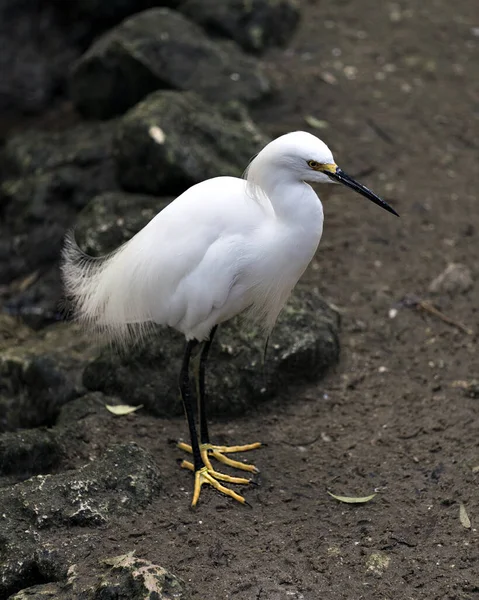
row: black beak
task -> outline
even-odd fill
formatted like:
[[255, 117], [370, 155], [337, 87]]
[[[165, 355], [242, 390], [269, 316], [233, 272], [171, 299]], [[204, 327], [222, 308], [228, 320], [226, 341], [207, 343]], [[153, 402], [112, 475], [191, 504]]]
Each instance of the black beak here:
[[383, 200], [367, 188], [353, 179], [345, 173], [338, 167], [335, 172], [325, 171], [326, 174], [332, 179], [354, 190], [389, 212], [399, 217], [399, 214]]

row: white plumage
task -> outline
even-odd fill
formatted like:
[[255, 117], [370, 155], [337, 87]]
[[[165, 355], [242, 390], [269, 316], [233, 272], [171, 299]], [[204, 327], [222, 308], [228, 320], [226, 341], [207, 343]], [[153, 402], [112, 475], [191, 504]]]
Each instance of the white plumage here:
[[[333, 162], [331, 154], [320, 141], [306, 133], [295, 133], [283, 137], [266, 147], [250, 164], [247, 180], [229, 177], [218, 177], [193, 186], [171, 203], [130, 240], [110, 255], [99, 259], [91, 259], [80, 252], [71, 236], [64, 249], [63, 275], [67, 293], [73, 300], [79, 320], [120, 342], [142, 331], [141, 325], [149, 322], [168, 325], [184, 333], [187, 339], [205, 340], [213, 326], [249, 309], [253, 317], [260, 318], [266, 329], [271, 328], [289, 294], [314, 254], [321, 236], [323, 219], [321, 203], [310, 186], [301, 181], [300, 173], [285, 161], [294, 161], [299, 142], [305, 140], [314, 148], [305, 156]], [[285, 153], [287, 142], [290, 156]], [[318, 156], [317, 145], [323, 154]]]

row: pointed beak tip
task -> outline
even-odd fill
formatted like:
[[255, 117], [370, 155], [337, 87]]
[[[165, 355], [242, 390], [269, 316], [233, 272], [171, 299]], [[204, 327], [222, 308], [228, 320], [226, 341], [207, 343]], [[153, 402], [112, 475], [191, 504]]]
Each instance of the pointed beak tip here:
[[334, 173], [330, 172], [328, 174], [331, 178], [339, 183], [341, 183], [357, 192], [385, 210], [398, 217], [400, 216], [392, 207], [366, 187], [356, 181], [338, 167], [337, 167]]

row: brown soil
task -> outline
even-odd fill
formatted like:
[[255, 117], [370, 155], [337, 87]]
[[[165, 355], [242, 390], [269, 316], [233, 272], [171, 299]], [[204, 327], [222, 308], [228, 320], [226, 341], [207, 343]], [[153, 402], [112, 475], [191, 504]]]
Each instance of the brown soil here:
[[[242, 507], [205, 488], [196, 512], [191, 511], [192, 474], [179, 469], [176, 460], [181, 454], [167, 439], [187, 437], [186, 422], [156, 419], [139, 414], [111, 421], [100, 442], [134, 441], [153, 452], [161, 466], [165, 486], [156, 501], [135, 520], [115, 521], [106, 532], [96, 532], [79, 558], [86, 562], [136, 549], [136, 554], [168, 568], [187, 582], [194, 600], [381, 599], [470, 599], [479, 597], [478, 495], [479, 435], [479, 401], [457, 386], [478, 377], [477, 339], [427, 313], [403, 306], [402, 299], [411, 293], [427, 300], [429, 282], [451, 262], [465, 263], [476, 281], [471, 291], [436, 297], [433, 302], [447, 315], [477, 330], [478, 267], [476, 263], [479, 229], [475, 176], [479, 111], [478, 42], [472, 29], [479, 25], [479, 5], [473, 2], [383, 2], [346, 0], [330, 3], [304, 2], [304, 22], [288, 51], [271, 53], [266, 59], [285, 86], [279, 101], [254, 115], [272, 135], [306, 127], [305, 115], [324, 121], [325, 130], [314, 130], [329, 143], [340, 166], [386, 198], [402, 216], [398, 219], [342, 188], [320, 189], [325, 205], [325, 231], [318, 255], [306, 276], [342, 313], [342, 359], [338, 368], [320, 385], [302, 389], [238, 420], [212, 423], [215, 440], [242, 443], [260, 440], [268, 445], [248, 456], [261, 470], [260, 485], [244, 490], [251, 507]], [[370, 503], [354, 506], [338, 503], [327, 492], [353, 496], [377, 495]], [[465, 528], [458, 517], [463, 502], [473, 526]], [[388, 314], [393, 307], [399, 309], [394, 319]]]

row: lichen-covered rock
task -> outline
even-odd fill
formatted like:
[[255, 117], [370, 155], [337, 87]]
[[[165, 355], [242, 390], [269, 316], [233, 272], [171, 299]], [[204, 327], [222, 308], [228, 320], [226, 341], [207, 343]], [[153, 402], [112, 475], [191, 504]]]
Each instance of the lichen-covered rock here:
[[10, 597], [10, 600], [46, 600], [51, 597], [57, 600], [69, 600], [76, 598], [83, 600], [187, 600], [191, 597], [186, 590], [183, 582], [170, 572], [162, 567], [142, 558], [135, 557], [134, 552], [101, 560], [97, 568], [87, 570], [82, 564], [74, 564], [69, 567], [66, 581], [33, 586], [22, 590]]
[[[51, 322], [57, 313], [61, 292], [60, 280], [57, 268], [53, 273], [46, 270], [58, 261], [63, 238], [67, 229], [73, 225], [76, 214], [99, 192], [117, 189], [115, 167], [112, 157], [112, 148], [115, 123], [83, 125], [60, 133], [30, 131], [11, 137], [0, 152], [0, 180], [0, 204], [2, 215], [0, 226], [0, 285], [19, 280], [19, 285], [12, 286], [2, 294], [5, 309], [12, 314], [37, 313], [45, 312], [45, 320]], [[35, 277], [35, 271], [42, 269], [42, 277]]]
[[190, 597], [185, 590], [184, 583], [164, 568], [143, 559], [135, 557], [133, 552], [124, 555], [102, 560], [104, 567], [110, 567], [95, 588], [90, 600], [102, 600], [106, 598], [114, 598], [120, 600], [186, 600]]
[[159, 491], [161, 486], [159, 470], [150, 454], [135, 444], [126, 444], [113, 447], [106, 451], [104, 458], [73, 471], [67, 471], [57, 475], [39, 475], [6, 490], [0, 500], [0, 513], [8, 514], [10, 518], [21, 518], [33, 527], [40, 529], [62, 524], [69, 526], [98, 526], [107, 524], [113, 514], [122, 514], [145, 507]]
[[[338, 316], [317, 294], [300, 287], [296, 291], [280, 317], [271, 337], [265, 366], [262, 362], [265, 341], [258, 328], [237, 318], [221, 326], [211, 350], [207, 375], [209, 413], [223, 416], [243, 413], [247, 408], [279, 393], [288, 383], [317, 380], [339, 359]], [[84, 374], [84, 383], [87, 388], [118, 396], [130, 405], [142, 404], [156, 416], [182, 415], [182, 407], [178, 397], [178, 376], [184, 344], [183, 336], [170, 329], [164, 327], [144, 345], [131, 350], [126, 354], [120, 354], [111, 349], [105, 350], [98, 359], [87, 365]]]
[[96, 196], [78, 216], [75, 228], [75, 237], [81, 248], [90, 255], [98, 256], [113, 251], [128, 240], [141, 229], [159, 212], [171, 202], [172, 198], [160, 198], [153, 196], [134, 194], [130, 194], [123, 192], [110, 192]]
[[121, 119], [115, 150], [119, 179], [124, 188], [133, 192], [156, 194], [176, 194], [205, 179], [221, 175], [241, 176], [250, 159], [268, 142], [250, 119], [242, 106], [235, 103], [222, 107], [212, 105], [200, 99], [196, 94], [167, 91], [159, 91], [152, 94], [132, 109]]
[[262, 52], [272, 46], [282, 46], [289, 41], [299, 21], [300, 15], [299, 0], [239, 0], [187, 0], [179, 9], [190, 18], [200, 24], [213, 35], [219, 35], [234, 39], [239, 44], [246, 50], [257, 53]]
[[46, 328], [39, 333], [32, 332], [29, 336], [25, 335], [22, 342], [8, 338], [0, 343], [0, 432], [42, 425], [52, 424], [62, 406], [80, 394], [82, 390], [81, 375], [84, 365], [96, 355], [97, 349], [87, 333], [82, 332], [77, 326], [64, 323], [60, 323]]
[[[109, 448], [102, 458], [75, 470], [67, 471], [57, 475], [37, 476], [11, 487], [3, 488], [0, 497], [0, 598], [6, 598], [22, 589], [25, 598], [42, 598], [53, 590], [57, 591], [56, 600], [78, 598], [102, 599], [114, 596], [98, 596], [91, 585], [91, 572], [84, 571], [80, 579], [81, 568], [69, 568], [69, 558], [77, 545], [82, 546], [88, 539], [88, 532], [106, 524], [115, 516], [131, 515], [143, 508], [159, 493], [161, 485], [159, 469], [150, 454], [135, 444], [122, 444]], [[77, 534], [77, 540], [70, 548], [68, 543], [58, 545], [58, 541], [52, 543], [48, 535], [52, 528], [61, 526], [69, 528], [81, 527], [85, 533]], [[59, 582], [56, 587], [27, 589], [46, 581]], [[96, 577], [96, 585], [100, 586], [104, 576], [101, 572]], [[117, 596], [117, 598], [137, 598], [132, 596]], [[82, 591], [87, 592], [91, 595], [81, 596]], [[68, 537], [75, 536], [73, 528]]]
[[88, 117], [106, 118], [123, 113], [152, 91], [163, 88], [196, 91], [209, 101], [220, 102], [235, 99], [247, 102], [257, 101], [270, 92], [270, 84], [256, 60], [243, 54], [233, 42], [217, 43], [208, 38], [201, 28], [179, 13], [165, 8], [158, 8], [142, 12], [131, 17], [98, 39], [74, 66], [71, 79], [71, 96], [79, 111]]

